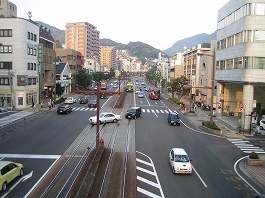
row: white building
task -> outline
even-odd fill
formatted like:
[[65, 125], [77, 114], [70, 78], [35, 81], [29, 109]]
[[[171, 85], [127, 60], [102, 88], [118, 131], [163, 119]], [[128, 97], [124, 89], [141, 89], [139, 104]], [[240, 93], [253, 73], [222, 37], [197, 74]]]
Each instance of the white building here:
[[39, 28], [38, 24], [34, 23], [33, 21], [21, 18], [11, 18], [0, 18], [0, 42], [1, 40], [0, 52], [0, 106], [5, 106], [11, 109], [15, 108], [17, 110], [21, 110], [31, 105], [33, 100], [35, 104], [39, 103], [39, 72], [37, 56], [38, 57], [39, 32]]
[[[251, 123], [255, 122], [260, 119], [265, 113], [265, 100], [264, 96], [265, 92], [265, 53], [264, 55], [265, 47], [265, 0], [259, 0], [258, 3], [254, 0], [231, 0], [221, 8], [218, 12], [217, 50], [216, 55], [216, 69], [217, 93], [217, 102], [222, 103], [222, 112], [224, 113], [228, 112], [232, 115], [239, 115], [241, 119], [241, 126], [245, 129], [249, 129]], [[251, 112], [255, 112], [253, 117], [258, 116], [256, 119], [251, 119]]]

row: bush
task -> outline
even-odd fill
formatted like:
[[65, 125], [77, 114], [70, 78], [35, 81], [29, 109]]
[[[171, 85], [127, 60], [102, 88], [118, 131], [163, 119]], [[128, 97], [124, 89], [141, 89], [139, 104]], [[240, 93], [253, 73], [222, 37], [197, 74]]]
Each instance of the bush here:
[[170, 100], [174, 102], [176, 104], [181, 105], [179, 104], [183, 105], [183, 102], [178, 100], [177, 98], [170, 98]]
[[249, 158], [252, 159], [259, 159], [259, 158], [258, 154], [252, 151], [249, 155]]
[[220, 131], [221, 129], [213, 122], [212, 126], [209, 121], [204, 121], [203, 120], [202, 125], [208, 128]]

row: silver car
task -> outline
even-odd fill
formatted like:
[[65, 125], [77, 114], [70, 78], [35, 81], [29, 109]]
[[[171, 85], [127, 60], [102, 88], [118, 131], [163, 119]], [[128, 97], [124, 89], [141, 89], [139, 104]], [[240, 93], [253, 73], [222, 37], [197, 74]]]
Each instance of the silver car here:
[[2, 106], [1, 108], [0, 106], [0, 113], [8, 112], [8, 109], [7, 108]]

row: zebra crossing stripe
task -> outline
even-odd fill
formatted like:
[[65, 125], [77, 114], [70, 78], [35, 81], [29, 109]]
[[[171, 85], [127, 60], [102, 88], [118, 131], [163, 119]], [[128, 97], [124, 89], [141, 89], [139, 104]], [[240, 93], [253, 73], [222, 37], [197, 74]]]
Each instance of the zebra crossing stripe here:
[[250, 141], [239, 139], [229, 139], [228, 137], [228, 140], [236, 146], [242, 151], [245, 153], [249, 153], [254, 152], [258, 153], [262, 154], [260, 153], [265, 153], [264, 149], [261, 148], [253, 145]]
[[160, 113], [159, 110], [156, 109], [156, 112], [159, 113]]

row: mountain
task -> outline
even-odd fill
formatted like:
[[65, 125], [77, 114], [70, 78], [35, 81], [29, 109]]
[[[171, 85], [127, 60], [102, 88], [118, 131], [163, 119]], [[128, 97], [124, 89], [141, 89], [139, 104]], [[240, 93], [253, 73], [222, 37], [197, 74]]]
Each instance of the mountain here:
[[[161, 53], [163, 57], [173, 56], [175, 53], [179, 52], [183, 52], [183, 47], [185, 46], [188, 48], [192, 48], [193, 46], [197, 46], [197, 44], [209, 42], [212, 40], [216, 40], [216, 37], [217, 31], [216, 31], [210, 35], [205, 33], [199, 34], [196, 35], [191, 37], [180, 40], [175, 43], [169, 48], [163, 51], [162, 51], [151, 46], [145, 43], [139, 42], [130, 42], [126, 45], [127, 44], [118, 43], [109, 39], [103, 38], [105, 39], [100, 39], [100, 45], [105, 46], [115, 46], [116, 49], [121, 50], [127, 50], [129, 51], [131, 56], [133, 56], [137, 57], [143, 62], [145, 62], [145, 58], [152, 59], [158, 58], [158, 54]], [[58, 38], [59, 40], [59, 44], [61, 45], [65, 43], [65, 30], [61, 30], [55, 27], [49, 25], [40, 21], [36, 21], [37, 23], [46, 27], [50, 29], [53, 37], [54, 39]]]
[[172, 56], [176, 53], [179, 52], [183, 52], [183, 47], [185, 46], [189, 49], [190, 47], [190, 49], [195, 46], [196, 46], [201, 43], [206, 43], [211, 41], [212, 40], [216, 40], [217, 32], [216, 30], [215, 32], [209, 35], [210, 34], [203, 33], [195, 35], [191, 37], [186, 38], [178, 41], [172, 45], [173, 46], [163, 51], [164, 52], [170, 56]]

